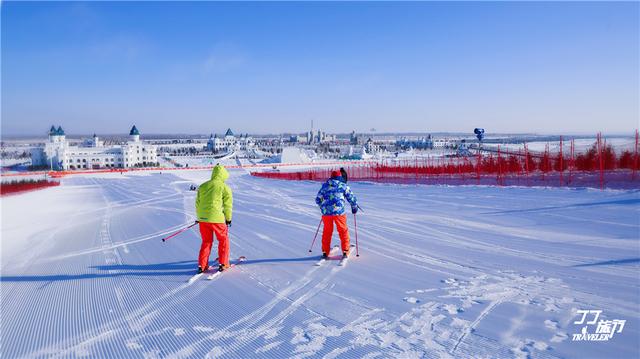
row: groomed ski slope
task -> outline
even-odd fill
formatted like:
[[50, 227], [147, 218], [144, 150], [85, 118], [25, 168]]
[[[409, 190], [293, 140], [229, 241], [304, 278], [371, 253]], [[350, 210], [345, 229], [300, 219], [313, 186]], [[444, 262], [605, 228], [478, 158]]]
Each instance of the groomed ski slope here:
[[[186, 282], [194, 272], [200, 240], [195, 228], [162, 244], [161, 239], [194, 219], [194, 192], [188, 191], [189, 185], [209, 179], [209, 171], [177, 171], [170, 173], [85, 175], [67, 177], [59, 187], [2, 198], [1, 281], [2, 357], [183, 358], [187, 357], [266, 358], [299, 357], [348, 358], [446, 358], [450, 357], [631, 358], [638, 356], [640, 290], [638, 275], [640, 261], [639, 236], [639, 192], [530, 188], [411, 186], [350, 183], [364, 210], [358, 217], [360, 258], [352, 257], [345, 268], [330, 260], [318, 268], [319, 242], [311, 255], [307, 251], [320, 219], [314, 200], [319, 183], [265, 180], [234, 170], [228, 182], [235, 191], [231, 257], [246, 256], [247, 260], [213, 281]], [[571, 334], [580, 332], [581, 326], [573, 324], [578, 309], [599, 309], [607, 319], [627, 319], [626, 328], [609, 342], [571, 342]], [[353, 216], [348, 216], [354, 245]]]

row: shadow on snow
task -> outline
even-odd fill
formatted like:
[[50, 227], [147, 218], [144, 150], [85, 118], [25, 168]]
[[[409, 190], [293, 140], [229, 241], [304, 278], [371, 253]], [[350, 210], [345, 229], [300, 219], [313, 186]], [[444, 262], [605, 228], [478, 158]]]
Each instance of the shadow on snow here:
[[[66, 274], [25, 275], [19, 276], [4, 275], [0, 276], [0, 282], [45, 282], [79, 280], [102, 278], [134, 277], [182, 276], [187, 277], [195, 274], [195, 269], [197, 265], [196, 260], [190, 261], [181, 261], [175, 262], [137, 265], [133, 264], [105, 265], [92, 266], [91, 268], [101, 271], [111, 271], [106, 273], [102, 272], [94, 273]], [[316, 261], [320, 259], [320, 256], [309, 256], [311, 257], [287, 258], [268, 258], [248, 260], [242, 262], [242, 266], [257, 264], [272, 263], [276, 264], [281, 263]]]
[[604, 261], [592, 263], [588, 263], [571, 266], [574, 267], [588, 267], [593, 266], [614, 265], [622, 265], [627, 264], [640, 263], [640, 258], [630, 258], [626, 259], [623, 259]]
[[511, 210], [503, 211], [481, 213], [486, 215], [499, 214], [524, 213], [536, 212], [540, 212], [550, 210], [587, 207], [599, 206], [612, 205], [633, 205], [640, 204], [640, 198], [636, 199], [627, 199], [607, 201], [573, 204], [562, 206], [554, 206], [526, 209]]

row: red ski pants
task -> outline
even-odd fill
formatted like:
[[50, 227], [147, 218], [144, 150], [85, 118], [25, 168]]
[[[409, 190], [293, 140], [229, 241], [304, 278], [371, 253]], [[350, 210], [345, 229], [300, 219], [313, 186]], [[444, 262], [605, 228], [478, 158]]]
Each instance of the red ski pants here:
[[207, 268], [212, 245], [214, 232], [218, 242], [218, 260], [220, 264], [229, 265], [229, 251], [228, 228], [225, 223], [219, 223], [199, 222], [199, 227], [202, 239], [202, 243], [200, 248], [198, 264], [201, 268]]
[[322, 252], [328, 254], [330, 253], [332, 236], [333, 232], [333, 224], [335, 223], [341, 242], [342, 251], [348, 253], [350, 248], [350, 241], [346, 218], [347, 219], [346, 213], [342, 215], [323, 215], [322, 218], [323, 223], [322, 244]]

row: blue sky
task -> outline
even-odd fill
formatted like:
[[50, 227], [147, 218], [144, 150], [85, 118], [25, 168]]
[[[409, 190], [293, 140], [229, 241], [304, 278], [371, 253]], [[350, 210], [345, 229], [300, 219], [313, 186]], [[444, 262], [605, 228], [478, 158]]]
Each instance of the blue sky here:
[[231, 126], [236, 132], [271, 133], [308, 130], [311, 121], [330, 132], [366, 131], [467, 131], [481, 125], [491, 132], [586, 133], [596, 131], [632, 133], [638, 126], [640, 108], [639, 3], [553, 3], [481, 2], [388, 3], [384, 2], [320, 3], [134, 2], [70, 3], [2, 2], [2, 135], [46, 133], [51, 124], [61, 124], [68, 133], [124, 133], [135, 123], [143, 133], [219, 133]]

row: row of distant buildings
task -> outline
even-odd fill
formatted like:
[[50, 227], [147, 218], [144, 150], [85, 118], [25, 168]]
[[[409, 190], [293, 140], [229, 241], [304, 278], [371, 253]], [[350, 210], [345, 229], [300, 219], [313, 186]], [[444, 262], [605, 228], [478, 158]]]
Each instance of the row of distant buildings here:
[[412, 138], [404, 137], [398, 138], [395, 143], [398, 149], [406, 149], [410, 148], [417, 149], [433, 149], [452, 148], [457, 147], [461, 143], [461, 139], [455, 138], [432, 138], [430, 134], [425, 137]]
[[337, 140], [335, 135], [328, 134], [324, 131], [311, 129], [312, 130], [308, 131], [303, 135], [293, 135], [289, 137], [289, 143], [297, 143], [311, 145], [324, 143], [333, 141]]
[[[140, 133], [134, 124], [129, 133], [129, 137], [126, 142], [117, 145], [105, 146], [104, 142], [96, 134], [79, 145], [72, 145], [67, 139], [64, 131], [61, 126], [57, 127], [52, 126], [49, 132], [48, 140], [43, 146], [31, 150], [32, 167], [46, 167], [52, 170], [65, 170], [111, 168], [125, 168], [155, 166], [159, 165], [158, 160], [158, 146], [140, 140]], [[247, 134], [237, 137], [229, 128], [223, 136], [212, 134], [208, 140], [206, 146], [201, 149], [213, 153], [227, 152], [231, 153], [235, 151], [252, 149], [255, 145], [254, 139]]]
[[104, 146], [104, 142], [100, 140], [98, 136], [94, 134], [92, 139], [79, 146], [73, 146], [67, 141], [65, 133], [60, 125], [57, 129], [53, 125], [49, 132], [48, 140], [43, 147], [32, 149], [31, 154], [32, 166], [37, 167], [48, 167], [52, 170], [63, 170], [109, 168], [125, 168], [151, 166], [158, 165], [156, 146], [145, 143], [140, 140], [140, 133], [134, 124], [129, 133], [129, 139], [124, 144], [111, 146]]
[[[201, 142], [200, 148], [195, 147], [189, 140], [186, 144], [163, 140], [152, 140], [152, 143], [141, 141], [139, 132], [135, 125], [130, 130], [128, 139], [118, 144], [108, 146], [96, 135], [78, 145], [74, 145], [67, 141], [63, 127], [51, 127], [48, 140], [43, 147], [31, 149], [32, 166], [41, 168], [45, 167], [54, 170], [64, 170], [110, 168], [123, 168], [157, 166], [159, 156], [176, 153], [174, 146], [190, 146], [189, 153], [201, 154], [205, 152], [218, 155], [220, 153], [231, 154], [237, 151], [252, 153], [274, 145], [261, 140], [259, 143], [247, 134], [236, 136], [230, 128], [221, 136], [212, 133], [205, 145]], [[304, 135], [291, 138], [289, 144], [317, 145], [321, 150], [331, 152], [336, 150], [335, 146], [341, 143], [340, 156], [346, 158], [364, 158], [368, 155], [387, 150], [430, 149], [467, 147], [457, 139], [433, 138], [429, 135], [422, 137], [406, 137], [379, 139], [374, 141], [371, 137], [359, 135], [353, 131], [350, 135], [347, 144], [337, 141], [335, 136], [313, 128]], [[284, 144], [281, 137], [276, 146], [282, 148]]]

